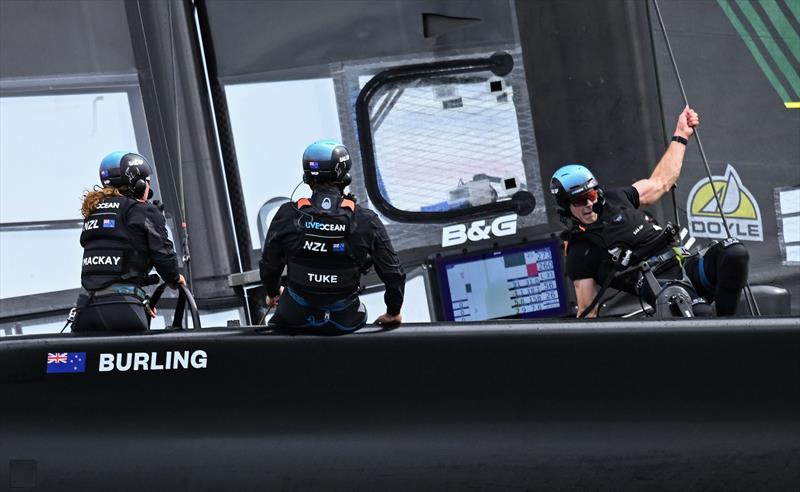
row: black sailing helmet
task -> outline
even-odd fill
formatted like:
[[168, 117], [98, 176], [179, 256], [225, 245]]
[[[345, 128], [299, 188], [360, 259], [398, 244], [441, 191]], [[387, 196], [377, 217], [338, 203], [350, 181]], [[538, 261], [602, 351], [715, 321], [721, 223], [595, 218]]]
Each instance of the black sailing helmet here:
[[[119, 151], [108, 154], [101, 162], [99, 172], [100, 180], [103, 186], [111, 186], [119, 188], [123, 186], [127, 187], [129, 194], [138, 199], [142, 198], [146, 187], [146, 180], [152, 173], [151, 167], [145, 158], [141, 155], [137, 153], [124, 151]], [[153, 197], [153, 192], [151, 188], [147, 197], [149, 199]]]
[[348, 149], [339, 142], [329, 140], [315, 141], [305, 149], [302, 160], [303, 170], [303, 179], [304, 183], [321, 182], [340, 183], [347, 187], [351, 180], [349, 173], [352, 163]]

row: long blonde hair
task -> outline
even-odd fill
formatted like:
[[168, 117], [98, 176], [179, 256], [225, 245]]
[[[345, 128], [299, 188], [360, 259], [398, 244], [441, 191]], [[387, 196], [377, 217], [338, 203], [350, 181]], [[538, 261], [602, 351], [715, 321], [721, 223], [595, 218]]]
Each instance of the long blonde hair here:
[[108, 186], [100, 189], [90, 190], [86, 190], [82, 198], [81, 212], [84, 218], [87, 218], [95, 209], [98, 204], [104, 199], [111, 196], [124, 196], [118, 188]]

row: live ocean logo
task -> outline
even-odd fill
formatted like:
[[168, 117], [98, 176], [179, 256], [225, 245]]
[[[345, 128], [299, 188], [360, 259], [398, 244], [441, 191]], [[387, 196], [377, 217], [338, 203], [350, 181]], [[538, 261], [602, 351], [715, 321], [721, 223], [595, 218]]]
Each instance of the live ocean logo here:
[[720, 215], [718, 203], [714, 196], [715, 189], [732, 236], [741, 240], [758, 241], [763, 241], [763, 229], [762, 218], [758, 204], [751, 192], [743, 185], [740, 177], [732, 165], [728, 164], [723, 176], [713, 176], [713, 189], [707, 178], [697, 182], [690, 191], [687, 204], [688, 218], [692, 235], [698, 237], [721, 239], [728, 237]]

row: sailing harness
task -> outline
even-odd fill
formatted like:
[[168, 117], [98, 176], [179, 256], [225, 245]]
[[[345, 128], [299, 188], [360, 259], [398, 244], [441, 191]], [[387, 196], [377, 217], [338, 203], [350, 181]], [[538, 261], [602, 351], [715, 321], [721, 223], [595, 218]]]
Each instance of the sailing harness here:
[[[96, 306], [119, 304], [125, 304], [142, 305], [146, 310], [150, 311], [150, 298], [141, 287], [131, 284], [115, 284], [108, 287], [97, 290], [89, 290], [81, 288], [79, 296], [79, 301], [76, 306], [70, 309], [66, 322], [61, 331], [63, 332], [67, 327], [74, 322], [75, 317], [79, 311], [89, 305]], [[156, 275], [150, 275], [151, 279], [148, 280], [147, 285], [151, 285], [158, 282], [161, 279]], [[134, 297], [135, 301], [127, 299], [119, 300], [119, 296]], [[108, 296], [115, 296], [116, 300], [108, 300]]]
[[299, 247], [289, 253], [287, 264], [289, 287], [296, 293], [301, 293], [306, 297], [316, 295], [337, 297], [344, 300], [359, 291], [361, 270], [352, 250], [349, 239], [354, 226], [355, 202], [348, 198], [323, 195], [313, 202], [306, 197], [297, 201], [298, 216], [295, 223], [296, 229], [302, 234]]
[[654, 275], [678, 264], [682, 273], [682, 278], [676, 282], [692, 287], [684, 267], [684, 259], [697, 254], [678, 246], [678, 230], [669, 222], [663, 229], [650, 217], [642, 211], [634, 208], [606, 203], [602, 214], [595, 223], [588, 225], [574, 223], [573, 229], [567, 233], [569, 241], [565, 242], [565, 254], [570, 244], [583, 239], [609, 254], [605, 263], [613, 267], [607, 270], [597, 294], [589, 305], [577, 317], [584, 318], [595, 308], [608, 288], [615, 279], [624, 279], [637, 272], [641, 273], [635, 283], [635, 289], [640, 296], [645, 282], [656, 298], [663, 289]]
[[307, 316], [303, 328], [317, 328], [329, 323], [340, 331], [348, 332], [353, 331], [359, 326], [346, 326], [332, 319], [330, 314], [343, 311], [351, 307], [355, 304], [360, 303], [360, 299], [355, 295], [343, 300], [335, 302], [331, 304], [319, 307], [314, 305], [309, 301], [298, 294], [291, 287], [287, 289], [288, 295], [299, 305], [303, 307], [319, 310], [323, 312], [323, 316], [319, 320], [312, 314]]

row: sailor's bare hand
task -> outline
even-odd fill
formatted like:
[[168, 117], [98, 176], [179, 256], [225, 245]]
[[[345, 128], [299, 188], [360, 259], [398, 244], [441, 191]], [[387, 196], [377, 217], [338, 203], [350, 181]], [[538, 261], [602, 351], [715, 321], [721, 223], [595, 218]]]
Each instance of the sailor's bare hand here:
[[177, 281], [173, 284], [168, 285], [173, 289], [177, 289], [180, 286], [184, 286], [186, 285], [186, 281], [183, 275], [179, 273], [179, 277]]
[[676, 127], [675, 134], [683, 137], [687, 139], [694, 134], [694, 128], [700, 124], [699, 114], [697, 113], [687, 105], [679, 115]]
[[272, 308], [278, 305], [279, 301], [280, 298], [284, 291], [284, 287], [281, 286], [279, 292], [276, 296], [268, 296], [266, 297], [266, 301], [268, 308]]

